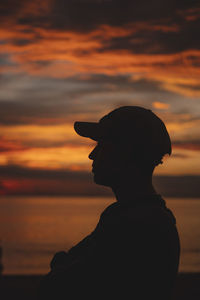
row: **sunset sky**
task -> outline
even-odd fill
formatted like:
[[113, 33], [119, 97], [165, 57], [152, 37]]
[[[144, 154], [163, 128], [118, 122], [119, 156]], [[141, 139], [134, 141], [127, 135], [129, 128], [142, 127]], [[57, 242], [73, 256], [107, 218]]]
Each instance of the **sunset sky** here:
[[92, 140], [81, 138], [74, 132], [73, 125], [74, 121], [97, 121], [105, 114], [113, 109], [123, 105], [136, 105], [151, 109], [165, 122], [173, 143], [173, 154], [156, 171], [156, 178], [162, 191], [173, 196], [181, 196], [185, 193], [189, 196], [200, 197], [200, 41], [199, 37], [200, 21], [200, 6], [197, 6], [197, 1], [123, 0], [43, 0], [1, 0], [0, 7], [0, 194], [48, 194], [52, 195], [97, 194], [106, 194], [107, 190], [92, 183], [91, 162], [87, 157], [95, 144]]

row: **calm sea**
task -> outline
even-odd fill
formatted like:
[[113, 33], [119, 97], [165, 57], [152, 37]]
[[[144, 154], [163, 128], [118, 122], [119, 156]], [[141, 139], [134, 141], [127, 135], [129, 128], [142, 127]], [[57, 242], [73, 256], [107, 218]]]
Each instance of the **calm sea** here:
[[[67, 250], [81, 239], [92, 231], [98, 221], [100, 214], [104, 208], [114, 201], [114, 198], [56, 197], [6, 197], [2, 196], [0, 200], [0, 241], [3, 251], [3, 255], [2, 259], [4, 267], [4, 274], [43, 274], [49, 271], [49, 263], [54, 253], [61, 250]], [[181, 244], [181, 253], [180, 272], [200, 272], [200, 199], [191, 199], [165, 198], [167, 205], [175, 214], [177, 221], [177, 226], [180, 234]]]

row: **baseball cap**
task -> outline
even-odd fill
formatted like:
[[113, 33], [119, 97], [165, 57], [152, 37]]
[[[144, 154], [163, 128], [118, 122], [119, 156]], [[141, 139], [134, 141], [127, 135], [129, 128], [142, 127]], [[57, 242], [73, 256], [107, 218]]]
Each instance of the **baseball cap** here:
[[141, 157], [154, 160], [155, 164], [162, 163], [161, 159], [166, 154], [170, 155], [172, 151], [170, 138], [164, 122], [154, 113], [150, 110], [139, 106], [122, 106], [112, 111], [100, 119], [99, 122], [74, 122], [74, 128], [76, 133], [83, 137], [87, 137], [96, 141], [105, 140], [109, 140], [114, 142], [119, 145], [125, 144], [126, 146], [133, 147], [134, 153]]

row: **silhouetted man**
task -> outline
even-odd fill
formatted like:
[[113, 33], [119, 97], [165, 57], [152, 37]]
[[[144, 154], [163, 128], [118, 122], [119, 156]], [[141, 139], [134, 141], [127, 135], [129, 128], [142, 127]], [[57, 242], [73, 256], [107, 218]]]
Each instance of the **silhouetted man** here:
[[156, 192], [152, 184], [152, 175], [155, 167], [162, 162], [164, 154], [171, 154], [171, 141], [164, 124], [152, 111], [136, 106], [125, 106], [114, 110], [102, 118], [98, 123], [86, 122], [75, 122], [74, 127], [76, 132], [80, 135], [97, 141], [97, 145], [89, 155], [89, 159], [93, 160], [92, 169], [95, 183], [110, 187], [116, 196], [116, 201], [104, 210], [94, 231], [74, 247], [67, 252], [56, 253], [51, 263], [51, 271], [45, 278], [40, 289], [40, 295], [41, 299], [130, 299], [144, 300], [148, 299], [161, 300], [171, 299], [174, 284], [178, 269], [180, 248], [175, 218], [170, 210], [166, 208], [165, 201]]

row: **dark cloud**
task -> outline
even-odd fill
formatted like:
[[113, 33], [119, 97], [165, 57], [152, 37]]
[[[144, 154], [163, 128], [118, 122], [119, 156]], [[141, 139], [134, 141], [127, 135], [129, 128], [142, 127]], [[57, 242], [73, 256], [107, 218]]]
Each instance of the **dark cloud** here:
[[[42, 103], [39, 105], [33, 102], [21, 103], [14, 102], [1, 101], [0, 120], [0, 124], [8, 125], [31, 124], [48, 124], [65, 123], [69, 122], [67, 116], [67, 112], [64, 111], [65, 107], [59, 107], [55, 105], [54, 107], [42, 105]], [[55, 111], [55, 106], [56, 108], [56, 114]], [[72, 114], [72, 108], [71, 111]]]
[[[195, 91], [200, 91], [200, 84], [196, 85], [198, 84], [190, 85], [192, 84], [183, 84], [185, 85], [181, 84], [178, 84], [177, 86], [185, 88], [188, 90]], [[200, 67], [200, 63], [199, 61], [199, 66], [198, 65], [197, 63], [196, 67], [199, 67]]]
[[185, 159], [190, 158], [190, 156], [185, 154], [175, 153], [177, 154], [172, 154], [173, 159], [174, 158], [178, 158]]
[[[52, 170], [34, 169], [10, 165], [11, 166], [0, 166], [0, 176], [3, 188], [5, 180], [16, 180], [24, 182], [32, 182], [34, 186], [34, 190], [29, 190], [25, 189], [25, 193], [23, 189], [17, 191], [18, 194], [28, 193], [28, 194], [57, 195], [61, 195], [103, 196], [113, 196], [111, 190], [102, 186], [99, 186], [93, 183], [92, 175], [90, 173], [86, 172], [62, 170]], [[200, 180], [200, 176], [155, 176], [153, 180], [156, 188], [157, 192], [166, 197], [200, 197], [200, 191], [199, 186]], [[8, 194], [9, 190], [7, 190]]]
[[[104, 41], [103, 45], [100, 51], [115, 50], [123, 49], [138, 53], [158, 54], [159, 53], [175, 53], [190, 49], [200, 49], [200, 40], [198, 39], [200, 23], [200, 17], [190, 21], [185, 20], [187, 13], [192, 7], [195, 12], [195, 7], [199, 7], [195, 1], [174, 1], [170, 0], [166, 2], [157, 0], [149, 1], [113, 0], [115, 1], [70, 1], [58, 0], [53, 4], [51, 20], [49, 26], [60, 30], [91, 31], [104, 24], [112, 26], [123, 26], [127, 24], [133, 24], [129, 26], [136, 29], [132, 34], [124, 37], [117, 37]], [[168, 29], [163, 29], [165, 26], [172, 27]], [[141, 26], [142, 22], [146, 26]], [[101, 39], [105, 40], [102, 35]]]
[[[182, 134], [182, 140], [176, 140], [175, 137], [173, 143], [185, 143], [191, 141], [191, 136], [193, 136], [193, 142], [198, 141], [199, 137], [199, 132], [195, 133], [196, 126], [199, 126], [200, 116], [200, 105], [198, 105], [198, 103], [194, 106], [191, 105], [191, 102], [187, 101], [185, 104], [183, 100], [180, 107], [178, 104], [176, 108], [174, 104], [174, 109], [173, 113], [167, 111], [165, 112], [160, 112], [160, 114], [161, 118], [168, 121], [168, 123], [173, 123], [181, 125], [186, 124], [193, 123], [192, 129], [190, 129], [191, 135], [188, 135], [188, 131]], [[184, 100], [184, 98], [181, 99]]]
[[[68, 124], [73, 122], [77, 117], [81, 113], [86, 112], [88, 117], [90, 114], [90, 109], [84, 108], [84, 104], [76, 108], [76, 105], [68, 102], [66, 98], [66, 103], [58, 103], [54, 102], [51, 106], [51, 101], [44, 103], [38, 103], [41, 98], [34, 102], [32, 101], [27, 101], [27, 103], [10, 101], [10, 102], [5, 101], [1, 101], [0, 104], [1, 108], [0, 113], [0, 125], [19, 125], [34, 124], [43, 125]], [[95, 109], [91, 111], [95, 113]]]
[[200, 151], [200, 139], [196, 140], [192, 140], [180, 141], [174, 141], [173, 143], [173, 147], [176, 148], [189, 150]]
[[[200, 18], [196, 20], [191, 22], [187, 22], [186, 20], [182, 21], [176, 25], [177, 19], [173, 29], [173, 25], [171, 28], [173, 30], [163, 30], [162, 27], [163, 25], [163, 29], [165, 25], [161, 23], [159, 27], [159, 23], [149, 24], [149, 29], [147, 23], [146, 28], [138, 29], [135, 33], [122, 37], [116, 37], [107, 41], [106, 39], [103, 44], [104, 45], [100, 51], [117, 50], [128, 50], [134, 53], [141, 54], [170, 54], [177, 53], [188, 50], [193, 49], [200, 49], [200, 40], [197, 38], [200, 25]], [[193, 66], [198, 67], [199, 63], [199, 58], [194, 58], [194, 62]], [[180, 57], [180, 60], [174, 62], [174, 64], [183, 63]], [[179, 26], [178, 27], [177, 31], [175, 26]], [[194, 63], [198, 60], [198, 64]], [[167, 26], [169, 20], [166, 23]]]
[[9, 178], [18, 179], [22, 178], [33, 179], [43, 179], [72, 180], [78, 180], [85, 181], [85, 182], [89, 180], [90, 175], [88, 172], [80, 171], [72, 172], [74, 171], [62, 170], [54, 170], [36, 169], [14, 165], [8, 165], [6, 166], [0, 166], [0, 174], [1, 178]]
[[8, 16], [15, 16], [21, 11], [24, 6], [25, 1], [23, 0], [1, 0], [0, 3], [0, 14], [3, 19], [4, 16], [6, 20]]
[[[20, 0], [8, 1], [3, 0], [0, 5], [1, 15], [4, 16], [7, 24], [9, 20], [21, 25], [26, 25], [33, 28], [55, 29], [61, 31], [72, 31], [85, 33], [93, 31], [103, 25], [115, 26], [122, 27], [128, 24], [136, 29], [133, 34], [123, 37], [116, 37], [112, 39], [104, 41], [101, 51], [124, 49], [129, 50], [135, 53], [149, 53], [153, 54], [164, 53], [175, 53], [190, 49], [200, 49], [200, 39], [198, 39], [200, 23], [199, 10], [198, 11], [199, 4], [195, 1], [175, 1], [171, 0], [167, 1], [154, 0], [150, 1], [146, 0], [111, 0], [105, 1], [61, 0], [49, 1], [49, 5], [43, 5], [38, 1], [34, 2], [30, 0], [24, 1]], [[12, 42], [21, 46], [32, 42], [25, 39], [17, 39]], [[100, 40], [104, 39], [104, 36], [99, 36]], [[166, 26], [172, 29], [162, 29]], [[147, 25], [141, 27], [142, 23]]]
[[15, 151], [14, 152], [20, 151], [19, 152], [29, 149], [27, 147], [27, 146], [22, 145], [17, 142], [16, 143], [7, 141], [5, 141], [5, 139], [0, 136], [0, 154], [5, 152], [6, 153]]
[[174, 1], [170, 0], [166, 2], [155, 0], [150, 1], [146, 0], [141, 1], [137, 0], [133, 1], [129, 0], [93, 1], [69, 0], [70, 1], [60, 0], [56, 0], [53, 5], [50, 25], [54, 28], [83, 31], [90, 31], [102, 24], [107, 24], [113, 26], [123, 26], [124, 24], [142, 21], [160, 21], [164, 19], [168, 22], [183, 18], [182, 16], [177, 13], [181, 10], [184, 11], [196, 4], [195, 2], [181, 1]]
[[[160, 82], [155, 80], [150, 80], [142, 78], [140, 79], [134, 79], [134, 76], [132, 77], [128, 75], [121, 75], [111, 76], [100, 74], [95, 75], [95, 74], [90, 76], [89, 82], [96, 84], [98, 89], [99, 90], [95, 90], [99, 92], [103, 89], [102, 88], [106, 91], [118, 90], [122, 91], [139, 92], [143, 92], [144, 90], [148, 93], [149, 91], [149, 93], [164, 92], [164, 90], [162, 87]], [[166, 91], [165, 92], [170, 94], [170, 92]]]
[[[0, 99], [1, 110], [0, 111], [0, 124], [10, 125], [19, 124], [56, 124], [69, 123], [74, 120], [77, 115], [87, 113], [87, 118], [94, 118], [99, 110], [100, 114], [103, 108], [107, 105], [107, 101], [106, 97], [109, 97], [109, 103], [116, 103], [116, 95], [117, 101], [124, 105], [130, 98], [132, 106], [134, 98], [138, 105], [141, 97], [143, 105], [146, 99], [147, 103], [161, 99], [168, 102], [179, 99], [178, 95], [164, 89], [159, 81], [143, 79], [135, 79], [127, 75], [122, 75], [110, 76], [101, 74], [97, 75], [93, 74], [88, 77], [84, 78], [78, 76], [65, 79], [59, 79], [41, 78], [33, 79], [23, 75], [13, 76], [12, 78], [6, 77], [0, 78], [0, 82], [1, 94], [9, 99]], [[4, 88], [6, 90], [3, 95]], [[149, 96], [145, 97], [147, 93]], [[121, 94], [121, 99], [119, 98]]]
[[7, 41], [8, 43], [18, 46], [23, 46], [21, 47], [31, 44], [36, 43], [36, 40], [25, 39], [21, 39], [17, 38], [16, 39], [12, 39]]
[[154, 178], [154, 183], [157, 189], [157, 191], [166, 197], [181, 197], [185, 198], [186, 197], [190, 197], [199, 198], [200, 196], [200, 191], [199, 186], [200, 180], [200, 176], [159, 176]]
[[[108, 188], [98, 186], [94, 184], [92, 179], [92, 175], [87, 172], [76, 172], [64, 170], [46, 170], [25, 168], [17, 166], [0, 166], [0, 175], [2, 190], [1, 192], [7, 194], [17, 194], [40, 195], [63, 195], [96, 196], [108, 196], [112, 194]], [[13, 179], [15, 183], [17, 181], [20, 188], [12, 190], [13, 189], [6, 188], [7, 179], [11, 183]]]
[[39, 67], [45, 67], [52, 64], [52, 62], [43, 60], [37, 60], [31, 63], [34, 64]]
[[[31, 15], [28, 16], [24, 15], [18, 17], [18, 22], [22, 24], [44, 25], [61, 30], [90, 31], [102, 24], [107, 24], [115, 26], [120, 26], [134, 21], [158, 19], [165, 17], [171, 13], [174, 14], [174, 8], [183, 7], [182, 4], [177, 7], [169, 0], [166, 4], [156, 0], [150, 1], [141, 1], [137, 0], [133, 1], [129, 0], [94, 1], [68, 0], [69, 1], [61, 0], [52, 1], [53, 4], [49, 13], [49, 15], [41, 15], [37, 16]], [[157, 10], [154, 10], [156, 6]]]
[[[10, 60], [10, 58], [8, 54], [4, 53], [2, 54], [0, 54], [0, 67], [5, 66], [12, 66], [16, 65], [16, 63]], [[0, 84], [1, 86], [1, 82], [5, 81], [4, 80], [2, 74], [0, 76]]]

